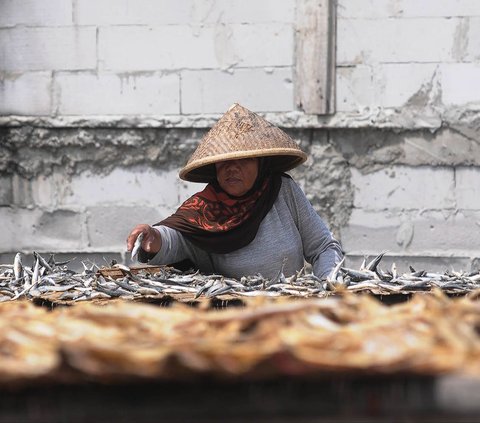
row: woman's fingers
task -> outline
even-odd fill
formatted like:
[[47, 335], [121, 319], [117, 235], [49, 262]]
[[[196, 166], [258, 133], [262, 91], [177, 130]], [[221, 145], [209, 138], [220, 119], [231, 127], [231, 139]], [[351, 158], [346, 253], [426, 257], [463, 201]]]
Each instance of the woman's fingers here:
[[140, 233], [144, 232], [144, 240], [142, 243], [142, 249], [145, 242], [145, 240], [150, 229], [152, 229], [149, 225], [145, 224], [142, 224], [135, 226], [133, 230], [130, 233], [127, 239], [127, 251], [132, 251], [134, 245], [136, 240]]
[[159, 251], [161, 247], [161, 238], [159, 232], [155, 229], [147, 224], [141, 224], [134, 227], [134, 228], [130, 233], [127, 239], [127, 251], [132, 251], [138, 236], [143, 232], [144, 236], [142, 241], [141, 248], [145, 251], [151, 253], [155, 253]]
[[152, 245], [154, 241], [154, 237], [151, 233], [150, 230], [144, 238], [142, 243], [142, 247], [145, 251], [150, 252], [151, 252]]
[[142, 248], [147, 252], [152, 253], [156, 253], [160, 250], [161, 246], [161, 238], [159, 232], [155, 229], [151, 227], [149, 227], [149, 229], [147, 233], [146, 233], [142, 242]]

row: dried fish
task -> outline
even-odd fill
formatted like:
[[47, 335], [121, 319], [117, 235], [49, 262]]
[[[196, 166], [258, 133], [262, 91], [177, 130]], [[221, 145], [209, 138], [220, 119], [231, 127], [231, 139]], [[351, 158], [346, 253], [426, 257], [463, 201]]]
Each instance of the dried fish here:
[[30, 267], [22, 264], [21, 252], [15, 256], [14, 264], [0, 265], [0, 287], [1, 301], [15, 300], [21, 298], [43, 298], [62, 301], [75, 301], [96, 298], [125, 298], [140, 299], [145, 296], [184, 295], [185, 298], [197, 299], [203, 296], [207, 298], [226, 297], [298, 297], [302, 298], [317, 297], [325, 297], [342, 291], [359, 292], [366, 291], [381, 295], [401, 293], [428, 292], [437, 287], [447, 293], [468, 293], [480, 289], [480, 272], [452, 272], [438, 273], [422, 270], [399, 274], [394, 263], [391, 270], [382, 271], [380, 265], [385, 253], [381, 253], [368, 263], [366, 258], [358, 270], [344, 266], [345, 260], [339, 262], [326, 279], [320, 279], [311, 273], [306, 273], [304, 268], [287, 278], [283, 273], [284, 263], [280, 267], [278, 274], [272, 279], [265, 278], [261, 274], [245, 275], [239, 280], [216, 274], [209, 275], [191, 271], [181, 272], [171, 267], [157, 267], [155, 272], [149, 272], [148, 268], [136, 273], [130, 267], [116, 263], [112, 269], [118, 274], [114, 277], [103, 277], [94, 263], [83, 263], [83, 272], [72, 271], [63, 263], [56, 263], [52, 256], [47, 262], [38, 252], [34, 254], [34, 264]]
[[328, 274], [327, 280], [332, 281], [336, 281], [337, 279], [338, 273], [342, 266], [345, 260], [345, 257], [343, 257], [341, 261], [334, 267], [329, 275]]
[[134, 244], [134, 247], [132, 248], [131, 257], [132, 260], [136, 260], [135, 259], [141, 247], [142, 242], [144, 237], [144, 233], [142, 231], [138, 236]]
[[15, 279], [18, 280], [22, 277], [23, 273], [22, 259], [22, 255], [20, 252], [16, 254], [14, 260], [14, 265], [13, 267]]
[[52, 268], [48, 262], [38, 253], [34, 251], [33, 254], [37, 261], [38, 260], [40, 262], [41, 266], [42, 266], [47, 270], [51, 272], [52, 270]]
[[383, 252], [377, 256], [366, 266], [366, 270], [373, 271], [375, 271], [378, 265], [383, 257], [386, 253], [387, 252]]

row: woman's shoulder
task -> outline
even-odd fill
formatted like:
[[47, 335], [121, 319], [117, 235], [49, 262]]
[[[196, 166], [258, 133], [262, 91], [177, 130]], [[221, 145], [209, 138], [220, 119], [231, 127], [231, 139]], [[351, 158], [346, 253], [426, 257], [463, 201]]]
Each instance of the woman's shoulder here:
[[279, 193], [278, 198], [279, 201], [287, 206], [291, 213], [297, 213], [299, 209], [305, 207], [305, 203], [308, 201], [303, 191], [294, 179], [288, 175], [283, 174], [281, 179], [282, 183]]
[[296, 185], [296, 184], [292, 177], [289, 175], [285, 173], [284, 172], [281, 176], [282, 186], [288, 186], [292, 184]]
[[291, 196], [295, 196], [304, 193], [295, 181], [290, 175], [286, 174], [282, 174], [281, 180], [282, 182], [280, 190], [281, 191], [283, 195]]

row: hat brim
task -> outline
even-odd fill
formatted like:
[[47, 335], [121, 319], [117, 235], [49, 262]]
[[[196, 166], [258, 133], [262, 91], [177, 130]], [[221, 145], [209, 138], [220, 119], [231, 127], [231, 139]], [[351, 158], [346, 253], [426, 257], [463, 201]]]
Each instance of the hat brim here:
[[286, 148], [271, 148], [273, 149], [259, 150], [235, 151], [213, 156], [207, 157], [188, 164], [180, 171], [179, 176], [182, 180], [193, 182], [200, 182], [209, 183], [216, 179], [216, 172], [214, 164], [220, 162], [230, 160], [258, 157], [269, 157], [269, 167], [272, 172], [284, 172], [294, 168], [306, 161], [307, 155], [302, 151], [298, 149]]

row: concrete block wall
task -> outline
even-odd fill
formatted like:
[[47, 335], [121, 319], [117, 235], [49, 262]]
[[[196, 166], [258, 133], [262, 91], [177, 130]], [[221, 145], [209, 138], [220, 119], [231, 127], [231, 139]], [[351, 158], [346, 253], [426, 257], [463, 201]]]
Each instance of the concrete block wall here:
[[353, 255], [374, 254], [378, 251], [388, 251], [388, 255], [403, 255], [469, 257], [473, 251], [480, 251], [479, 228], [480, 204], [473, 194], [473, 189], [480, 181], [480, 172], [479, 168], [420, 167], [393, 166], [363, 176], [359, 171], [352, 171], [353, 183], [356, 188], [354, 206], [349, 225], [342, 230], [343, 246]]
[[126, 253], [126, 239], [130, 230], [137, 224], [144, 223], [153, 224], [172, 213], [186, 198], [201, 188], [202, 184], [186, 184], [178, 179], [176, 170], [167, 171], [132, 167], [125, 169], [117, 168], [108, 173], [97, 174], [87, 171], [68, 176], [57, 169], [47, 176], [42, 174], [32, 178], [26, 178], [16, 175], [9, 181], [11, 189], [6, 200], [11, 200], [10, 207], [0, 207], [0, 221], [4, 227], [0, 241], [0, 258], [5, 252], [8, 260], [12, 259], [14, 251], [32, 252], [31, 251], [67, 253], [74, 255], [95, 255], [100, 257], [115, 253], [121, 261], [129, 259]]
[[291, 131], [311, 157], [305, 166], [293, 172], [316, 208], [339, 237], [353, 266], [365, 256], [388, 250], [386, 261], [405, 267], [409, 264], [440, 270], [450, 268], [469, 270], [480, 263], [479, 235], [480, 205], [476, 194], [480, 179], [480, 3], [476, 0], [337, 0], [336, 113], [331, 116], [307, 116], [294, 108], [295, 20], [297, 0], [281, 0], [212, 2], [205, 0], [52, 0], [46, 3], [32, 0], [1, 0], [0, 5], [0, 222], [6, 229], [0, 240], [0, 261], [10, 261], [17, 250], [64, 253], [125, 260], [124, 239], [131, 226], [140, 222], [151, 223], [174, 211], [182, 199], [199, 189], [198, 184], [185, 185], [175, 176], [208, 126], [236, 100]]
[[415, 132], [369, 131], [332, 132], [330, 142], [349, 163], [350, 180], [353, 192], [353, 199], [347, 223], [340, 227], [341, 241], [352, 263], [359, 264], [365, 255], [371, 256], [383, 251], [388, 252], [384, 261], [401, 263], [405, 269], [412, 264], [415, 268], [427, 266], [440, 270], [455, 269], [469, 270], [478, 264], [480, 227], [478, 223], [480, 204], [475, 192], [480, 180], [480, 157], [477, 140], [464, 135], [455, 130], [446, 128], [433, 134], [426, 131]]
[[[0, 114], [42, 116], [155, 115], [198, 115], [223, 112], [233, 102], [238, 101], [259, 112], [294, 112], [295, 14], [297, 0], [232, 1], [228, 2], [153, 0], [55, 0], [46, 4], [28, 0], [4, 0], [0, 4]], [[441, 114], [450, 109], [479, 104], [480, 84], [480, 3], [474, 0], [415, 1], [411, 0], [337, 0], [336, 113], [361, 113], [342, 120], [340, 124], [360, 125], [364, 115], [378, 109], [401, 109], [413, 119], [404, 126], [417, 127], [423, 125], [418, 115]]]
[[[274, 1], [212, 2], [206, 1], [138, 0], [59, 0], [41, 4], [32, 0], [4, 0], [0, 4], [0, 115], [66, 116], [71, 115], [97, 116], [102, 115], [171, 115], [217, 113], [223, 112], [234, 102], [240, 102], [258, 111], [293, 111], [292, 67], [294, 62], [294, 34], [295, 0]], [[255, 95], [263, 91], [265, 95]]]
[[[478, 141], [480, 137], [477, 124], [447, 121], [446, 117], [454, 108], [464, 115], [477, 113], [480, 100], [480, 48], [478, 24], [480, 15], [480, 3], [473, 1], [447, 1], [379, 0], [359, 1], [340, 0], [338, 4], [337, 95], [337, 112], [352, 113], [362, 112], [370, 116], [390, 110], [405, 117], [398, 129], [407, 134], [401, 142], [401, 153], [390, 145], [388, 137], [370, 142], [361, 152], [368, 156], [374, 143], [378, 161], [371, 163], [368, 158], [356, 154], [351, 170], [354, 200], [349, 221], [341, 230], [342, 243], [352, 262], [360, 263], [364, 255], [387, 251], [385, 262], [407, 267], [467, 270], [476, 265], [475, 258], [480, 254], [478, 217], [480, 209], [473, 190], [480, 180]], [[460, 131], [438, 131], [433, 135], [411, 131], [423, 125], [428, 127], [431, 116], [439, 117], [435, 126], [454, 127]], [[362, 136], [369, 138], [378, 134], [359, 133], [358, 144], [362, 144]]]
[[366, 1], [338, 0], [337, 79], [337, 111], [351, 112], [371, 108], [402, 108], [404, 114], [410, 109], [426, 114], [426, 109], [446, 110], [451, 107], [461, 106], [465, 107], [478, 106], [480, 95], [480, 3], [473, 0], [418, 1], [410, 0], [370, 0]]

